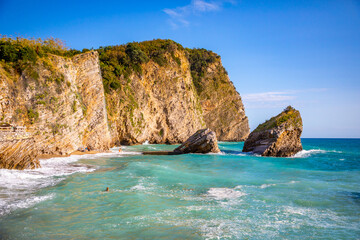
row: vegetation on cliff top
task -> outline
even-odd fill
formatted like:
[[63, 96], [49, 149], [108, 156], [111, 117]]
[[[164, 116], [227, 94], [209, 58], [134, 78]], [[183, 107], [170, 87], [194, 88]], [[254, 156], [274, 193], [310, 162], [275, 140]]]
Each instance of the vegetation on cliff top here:
[[167, 60], [166, 55], [169, 54], [180, 66], [180, 59], [175, 56], [175, 50], [184, 48], [181, 45], [171, 40], [164, 40], [158, 39], [156, 40], [140, 42], [134, 42], [123, 45], [101, 47], [98, 49], [101, 69], [102, 71], [104, 87], [106, 92], [110, 92], [111, 89], [116, 90], [121, 88], [121, 79], [128, 79], [133, 72], [140, 74], [142, 73], [141, 64], [145, 63], [151, 60], [158, 64], [159, 66], [163, 66], [167, 65], [169, 61]]
[[188, 54], [188, 58], [190, 63], [190, 67], [191, 73], [193, 80], [193, 82], [198, 92], [200, 92], [203, 90], [201, 84], [201, 79], [204, 77], [209, 64], [213, 63], [218, 59], [220, 59], [220, 56], [216, 54], [211, 51], [204, 49], [192, 49], [186, 48], [186, 50]]
[[[174, 55], [177, 50], [185, 50], [181, 45], [171, 40], [156, 39], [155, 40], [140, 42], [134, 42], [122, 45], [101, 47], [97, 50], [99, 54], [100, 63], [105, 91], [108, 92], [112, 89], [117, 90], [122, 86], [120, 78], [127, 79], [133, 72], [141, 74], [142, 72], [141, 64], [145, 63], [151, 60], [161, 66], [166, 66], [169, 62], [166, 56], [170, 56], [179, 65], [181, 64], [180, 59]], [[77, 54], [83, 53], [90, 50], [84, 49], [81, 51], [67, 48], [63, 41], [54, 38], [42, 39], [28, 39], [21, 37], [14, 38], [0, 35], [0, 61], [6, 69], [14, 69], [20, 73], [30, 65], [35, 63], [40, 58], [45, 58], [50, 54], [66, 57], [71, 57]], [[185, 52], [190, 64], [192, 78], [195, 86], [198, 92], [203, 91], [200, 82], [204, 75], [209, 64], [213, 63], [221, 57], [207, 49], [192, 49], [186, 48]]]
[[254, 132], [258, 132], [278, 127], [285, 123], [291, 125], [289, 126], [297, 127], [301, 127], [302, 123], [301, 119], [300, 112], [294, 108], [290, 106], [286, 107], [283, 112], [259, 125], [254, 131]]
[[38, 58], [46, 57], [48, 53], [61, 56], [70, 57], [75, 55], [81, 53], [81, 51], [72, 49], [68, 49], [62, 41], [58, 39], [50, 38], [44, 40], [39, 38], [40, 39], [28, 39], [20, 37], [14, 38], [0, 35], [0, 60], [3, 64], [7, 63], [7, 67], [12, 67], [20, 72], [26, 68], [29, 63], [35, 63]]

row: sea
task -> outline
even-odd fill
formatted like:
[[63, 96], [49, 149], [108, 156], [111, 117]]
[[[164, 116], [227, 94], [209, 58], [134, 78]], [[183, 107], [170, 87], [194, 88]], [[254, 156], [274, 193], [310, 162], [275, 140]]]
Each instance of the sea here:
[[113, 148], [111, 153], [54, 158], [41, 161], [42, 168], [34, 170], [0, 170], [0, 239], [166, 239], [350, 239], [360, 239], [360, 139], [302, 139], [304, 150], [289, 158], [262, 157], [257, 155], [242, 152], [243, 142], [219, 142], [220, 154], [197, 154], [156, 156], [152, 155], [141, 155], [142, 151], [172, 150], [177, 146], [147, 144], [122, 147], [122, 152], [118, 153], [118, 148]]

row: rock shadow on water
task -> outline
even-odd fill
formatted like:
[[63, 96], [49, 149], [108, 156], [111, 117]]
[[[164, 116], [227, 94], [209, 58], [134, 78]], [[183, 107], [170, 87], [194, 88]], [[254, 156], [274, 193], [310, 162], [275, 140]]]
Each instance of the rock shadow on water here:
[[346, 196], [348, 197], [353, 201], [358, 204], [360, 204], [360, 192], [345, 192]]
[[257, 156], [257, 155], [251, 152], [245, 152], [233, 150], [222, 150], [220, 151], [226, 154], [233, 155], [238, 155], [249, 156], [254, 155], [252, 156]]

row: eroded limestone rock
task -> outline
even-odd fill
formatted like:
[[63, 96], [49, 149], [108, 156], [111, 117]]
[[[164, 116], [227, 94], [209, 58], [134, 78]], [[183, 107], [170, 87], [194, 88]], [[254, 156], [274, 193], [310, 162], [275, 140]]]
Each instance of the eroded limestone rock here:
[[38, 152], [35, 148], [35, 142], [33, 138], [28, 138], [24, 139], [20, 139], [8, 140], [0, 141], [0, 168], [13, 169], [23, 170], [24, 169], [32, 169], [40, 167], [40, 163], [37, 158]]
[[302, 146], [300, 138], [303, 129], [301, 116], [299, 111], [289, 106], [283, 112], [260, 125], [252, 132], [244, 143], [243, 152], [251, 152], [265, 156], [284, 157], [288, 157], [292, 156], [298, 152], [302, 150]]
[[39, 150], [39, 154], [46, 154], [67, 155], [75, 151], [82, 146], [92, 150], [108, 150], [110, 146], [110, 132], [108, 126], [104, 91], [101, 74], [98, 53], [93, 51], [77, 55], [71, 58], [57, 56], [49, 54], [28, 66], [20, 75], [16, 71], [8, 72], [0, 63], [0, 116], [4, 122], [17, 126], [26, 126], [28, 130], [27, 134], [34, 139], [35, 148]]
[[218, 147], [217, 140], [215, 132], [207, 128], [208, 129], [203, 129], [199, 130], [189, 138], [177, 148], [173, 152], [179, 154], [194, 153], [216, 153], [220, 152], [219, 148]]

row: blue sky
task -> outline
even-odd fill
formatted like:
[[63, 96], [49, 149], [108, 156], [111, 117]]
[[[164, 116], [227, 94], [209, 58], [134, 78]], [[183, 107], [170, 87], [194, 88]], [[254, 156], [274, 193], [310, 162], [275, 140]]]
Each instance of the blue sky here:
[[202, 0], [170, 1], [48, 1], [32, 1], [0, 0], [0, 34], [13, 35], [19, 34], [26, 37], [44, 38], [53, 37], [63, 39], [69, 47], [78, 49], [120, 44], [160, 38], [175, 40], [184, 46], [210, 49], [222, 56], [223, 63], [242, 98], [252, 129], [265, 120], [277, 114], [289, 104], [300, 110], [304, 124], [303, 137], [360, 137], [360, 0], [330, 0], [326, 1], [288, 0], [279, 1], [273, 0]]

